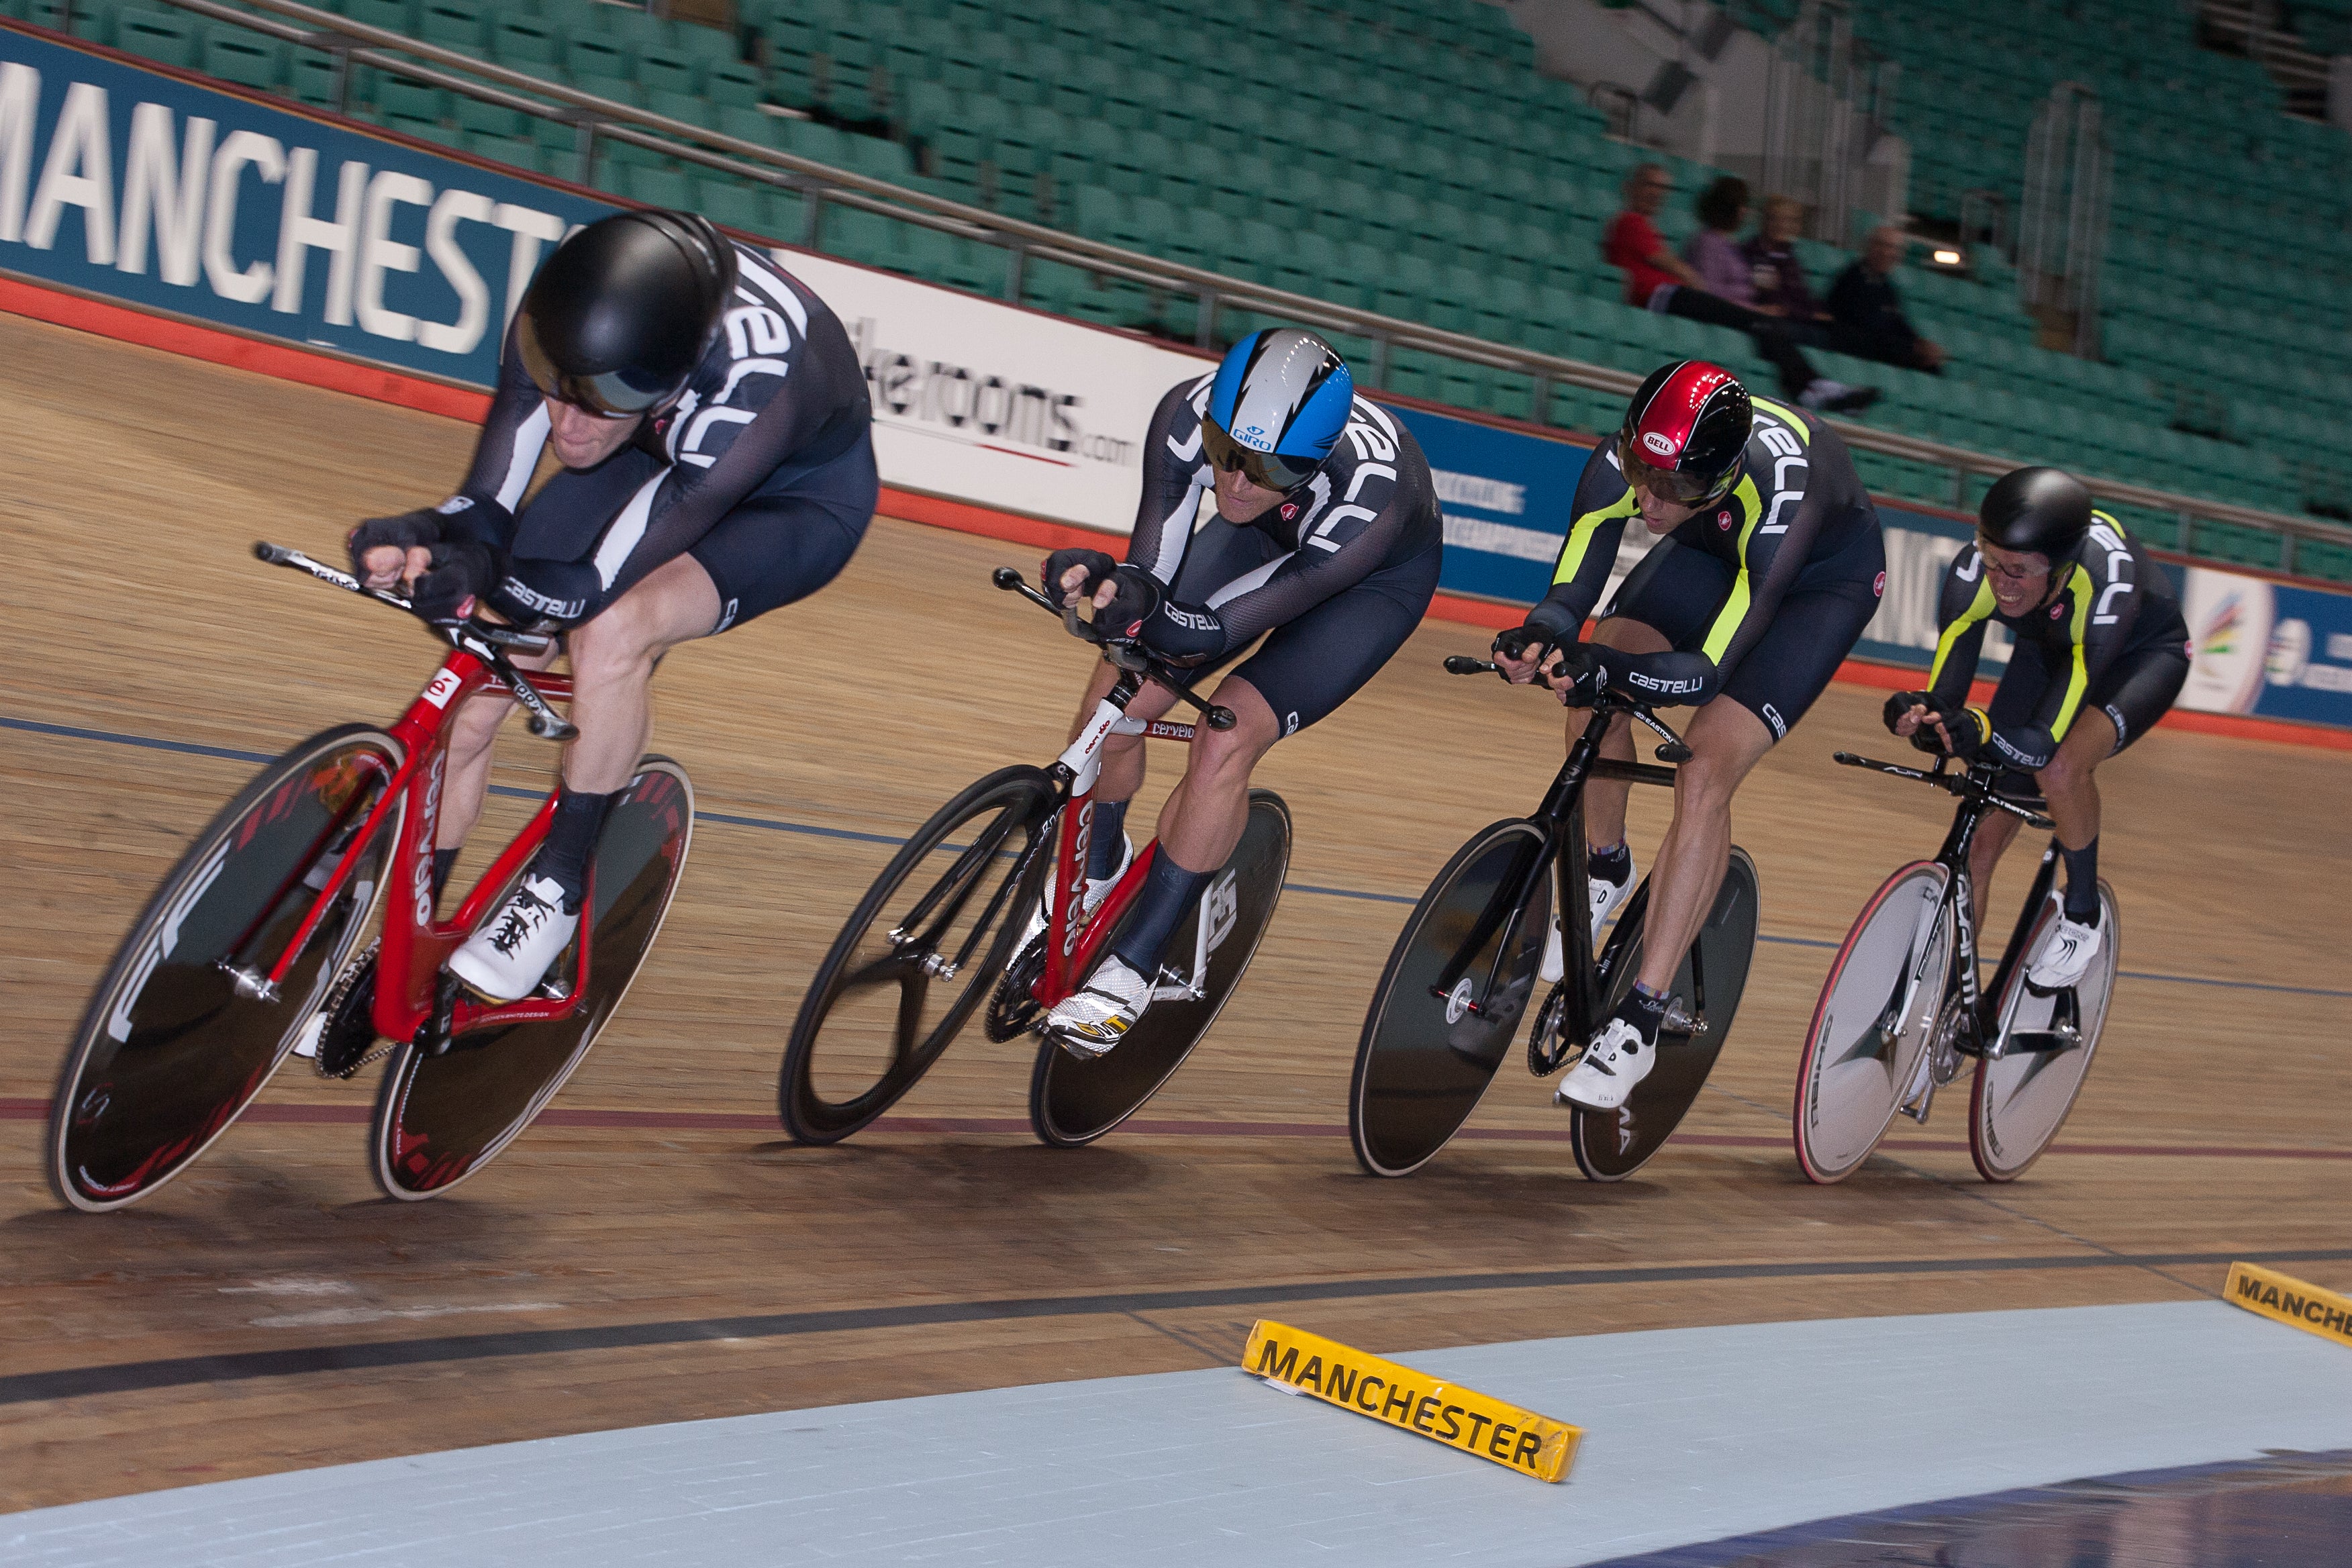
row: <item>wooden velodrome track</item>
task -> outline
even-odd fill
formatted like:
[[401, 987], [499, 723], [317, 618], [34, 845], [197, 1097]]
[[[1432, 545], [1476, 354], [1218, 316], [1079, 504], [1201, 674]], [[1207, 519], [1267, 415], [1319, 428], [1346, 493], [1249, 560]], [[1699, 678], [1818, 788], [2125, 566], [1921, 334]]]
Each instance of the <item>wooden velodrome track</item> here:
[[[973, 775], [1056, 750], [1087, 658], [1036, 612], [989, 588], [986, 569], [1036, 552], [887, 520], [824, 595], [673, 658], [658, 679], [657, 744], [692, 770], [705, 819], [667, 932], [615, 1025], [541, 1125], [460, 1194], [415, 1206], [378, 1201], [362, 1163], [369, 1083], [326, 1083], [295, 1062], [205, 1161], [141, 1208], [97, 1218], [56, 1208], [38, 1173], [42, 1110], [65, 1036], [118, 937], [188, 836], [253, 769], [201, 749], [267, 753], [333, 721], [395, 715], [436, 658], [415, 626], [251, 560], [257, 536], [332, 553], [348, 521], [440, 494], [471, 448], [456, 423], [0, 316], [0, 377], [16, 433], [0, 447], [6, 682], [0, 706], [0, 1510], [327, 1463], [595, 1428], [1030, 1382], [1198, 1367], [1229, 1359], [1261, 1310], [1375, 1350], [1764, 1319], [2179, 1299], [2214, 1292], [2227, 1256], [2263, 1252], [2320, 1283], [2350, 1286], [2341, 889], [2352, 876], [2345, 754], [2166, 731], [2106, 773], [2105, 868], [2124, 898], [2126, 971], [2096, 1071], [2058, 1151], [2013, 1187], [1988, 1188], [1969, 1167], [1958, 1094], [1842, 1188], [1805, 1186], [1786, 1145], [1793, 1057], [1834, 941], [1885, 872], [1935, 847], [1948, 816], [1927, 791], [1831, 767], [1832, 747], [1884, 748], [1877, 691], [1835, 688], [1742, 794], [1736, 822], [1763, 870], [1765, 944], [1717, 1078], [1676, 1142], [1637, 1180], [1609, 1188], [1579, 1178], [1546, 1089], [1509, 1066], [1465, 1139], [1408, 1182], [1360, 1177], [1343, 1135], [1348, 1070], [1369, 989], [1411, 899], [1469, 829], [1530, 805], [1559, 759], [1559, 710], [1533, 694], [1444, 677], [1436, 663], [1486, 634], [1432, 621], [1362, 696], [1264, 765], [1299, 824], [1292, 887], [1237, 1000], [1189, 1066], [1129, 1130], [1084, 1152], [1051, 1152], [1026, 1136], [1027, 1049], [968, 1034], [887, 1127], [831, 1151], [789, 1145], [772, 1120], [775, 1066], [805, 978], [888, 844]], [[514, 726], [504, 778], [537, 789], [551, 753]], [[404, 1364], [338, 1371], [322, 1347], [389, 1342]], [[1634, 828], [1644, 865], [1664, 820], [1663, 792], [1640, 792]], [[2030, 857], [2017, 855], [1996, 900], [2015, 900]]]

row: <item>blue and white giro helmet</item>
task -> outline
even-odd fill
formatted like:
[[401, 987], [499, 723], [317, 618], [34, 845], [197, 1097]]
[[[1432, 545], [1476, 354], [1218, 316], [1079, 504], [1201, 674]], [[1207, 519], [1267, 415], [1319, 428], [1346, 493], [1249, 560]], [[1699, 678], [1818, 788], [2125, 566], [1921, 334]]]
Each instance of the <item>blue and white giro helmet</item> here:
[[1228, 352], [1214, 375], [1202, 427], [1205, 455], [1218, 470], [1243, 473], [1252, 483], [1285, 493], [1305, 483], [1328, 458], [1349, 416], [1353, 397], [1352, 376], [1337, 351], [1317, 333], [1298, 329], [1263, 329], [1244, 338]]

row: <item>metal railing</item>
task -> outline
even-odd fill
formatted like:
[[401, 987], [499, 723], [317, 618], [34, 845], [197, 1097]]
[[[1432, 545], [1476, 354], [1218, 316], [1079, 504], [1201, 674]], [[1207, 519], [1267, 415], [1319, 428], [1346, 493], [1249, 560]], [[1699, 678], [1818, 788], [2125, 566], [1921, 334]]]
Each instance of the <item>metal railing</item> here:
[[[248, 10], [210, 0], [162, 0], [167, 5], [331, 55], [345, 91], [353, 67], [370, 67], [576, 128], [579, 183], [590, 184], [599, 141], [625, 142], [733, 177], [797, 192], [805, 202], [806, 222], [797, 243], [821, 251], [828, 207], [856, 209], [992, 245], [1007, 253], [1003, 297], [1019, 302], [1028, 262], [1045, 259], [1198, 301], [1195, 343], [1214, 348], [1218, 314], [1228, 308], [1277, 316], [1369, 341], [1374, 346], [1368, 384], [1385, 391], [1396, 352], [1410, 351], [1528, 377], [1532, 422], [1549, 426], [1551, 390], [1561, 385], [1626, 397], [1640, 384], [1638, 374], [1448, 331], [1152, 257], [864, 175], [583, 92], [562, 84], [289, 0], [246, 0]], [[2150, 542], [2190, 553], [2195, 523], [2207, 521], [2265, 530], [2283, 539], [2277, 570], [2293, 573], [2296, 542], [2309, 540], [2352, 548], [2352, 529], [2085, 475], [2094, 494], [2112, 503], [2172, 516], [2177, 537]], [[1951, 471], [1953, 487], [1945, 498], [1914, 497], [1930, 504], [1965, 505], [1971, 477], [1996, 478], [2018, 466], [2015, 460], [1842, 420], [1826, 421], [1853, 448]]]

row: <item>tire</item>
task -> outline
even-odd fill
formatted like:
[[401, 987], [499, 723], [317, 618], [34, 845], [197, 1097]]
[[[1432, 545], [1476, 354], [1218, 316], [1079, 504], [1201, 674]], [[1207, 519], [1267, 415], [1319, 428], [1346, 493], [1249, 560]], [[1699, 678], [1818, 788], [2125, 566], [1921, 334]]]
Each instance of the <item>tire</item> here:
[[[860, 900], [814, 976], [795, 1020], [779, 1076], [779, 1110], [784, 1129], [798, 1142], [827, 1145], [856, 1133], [905, 1095], [943, 1052], [997, 980], [1051, 869], [1057, 795], [1048, 773], [1024, 764], [1001, 770], [975, 782], [940, 808], [896, 854]], [[956, 966], [951, 975], [938, 978], [923, 966], [944, 951]], [[912, 943], [890, 940], [918, 918], [926, 923]]]
[[[1662, 1147], [1701, 1091], [1735, 1018], [1752, 957], [1759, 910], [1760, 888], [1754, 862], [1736, 845], [1714, 906], [1674, 977], [1673, 994], [1683, 999], [1702, 1028], [1686, 1034], [1669, 1027], [1660, 1033], [1656, 1064], [1622, 1107], [1611, 1112], [1575, 1109], [1570, 1124], [1571, 1145], [1580, 1169], [1593, 1181], [1616, 1182], [1633, 1174]], [[1647, 881], [1619, 918], [1623, 939], [1612, 943], [1612, 961], [1604, 979], [1604, 1007], [1613, 1008], [1631, 989], [1639, 973]]]
[[[663, 925], [690, 847], [694, 813], [691, 783], [677, 763], [649, 755], [611, 810], [600, 833], [589, 869], [588, 909], [591, 940], [587, 980], [573, 1012], [562, 1019], [484, 1027], [462, 1033], [437, 1057], [407, 1041], [397, 1048], [380, 1085], [371, 1138], [373, 1174], [386, 1195], [410, 1201], [438, 1197], [475, 1174], [518, 1138], [579, 1066], [623, 1001]], [[558, 959], [554, 973], [577, 973], [569, 957]]]
[[121, 1208], [164, 1184], [211, 1145], [260, 1091], [291, 1047], [367, 924], [403, 821], [402, 804], [392, 806], [335, 904], [313, 931], [272, 1002], [240, 995], [218, 963], [241, 946], [267, 970], [310, 909], [305, 870], [335, 861], [405, 760], [401, 742], [373, 726], [352, 724], [325, 731], [282, 754], [242, 790], [198, 836], [151, 900], [100, 980], [64, 1059], [54, 1100], [44, 1166], [61, 1201], [89, 1213]]
[[1798, 1068], [1791, 1127], [1796, 1157], [1808, 1180], [1823, 1184], [1840, 1182], [1867, 1161], [1911, 1090], [1936, 1025], [1949, 981], [1956, 919], [1944, 900], [1950, 873], [1936, 861], [1917, 861], [1897, 869], [1866, 902], [1832, 962], [1807, 1033]]
[[1292, 839], [1292, 822], [1286, 804], [1271, 791], [1251, 790], [1244, 832], [1232, 855], [1171, 938], [1162, 964], [1189, 970], [1202, 942], [1201, 921], [1208, 920], [1208, 958], [1197, 999], [1157, 999], [1117, 1047], [1099, 1058], [1081, 1060], [1049, 1039], [1042, 1042], [1033, 1068], [1030, 1100], [1033, 1131], [1042, 1142], [1059, 1148], [1080, 1147], [1107, 1134], [1140, 1107], [1172, 1076], [1212, 1026], [1255, 955], [1276, 909], [1286, 874]]
[[[1508, 819], [1490, 825], [1465, 842], [1433, 881], [1400, 931], [1370, 1004], [1360, 1039], [1349, 1092], [1349, 1131], [1357, 1159], [1368, 1174], [1391, 1177], [1411, 1174], [1439, 1152], [1473, 1112], [1510, 1047], [1532, 994], [1550, 916], [1552, 845], [1543, 826], [1525, 819]], [[1474, 938], [1479, 943], [1462, 982], [1444, 999], [1431, 994], [1441, 972]], [[1507, 953], [1497, 954], [1518, 888], [1533, 883]], [[1482, 978], [1493, 974], [1487, 995], [1478, 994]]]
[[2057, 995], [2036, 995], [2026, 984], [2027, 960], [2061, 911], [2060, 899], [2051, 895], [2035, 919], [1998, 1002], [1996, 1038], [2008, 1047], [1998, 1059], [1979, 1059], [1973, 1082], [1969, 1110], [1970, 1151], [1979, 1174], [1988, 1182], [2003, 1183], [2017, 1179], [2037, 1160], [2064, 1124], [2091, 1068], [2108, 1010], [2120, 958], [2120, 911], [2109, 884], [2100, 881], [2103, 943], [2088, 972], [2074, 989], [2079, 1013], [2079, 1045], [2051, 1050], [2016, 1049], [2016, 1037], [2045, 1031], [2060, 1004]]

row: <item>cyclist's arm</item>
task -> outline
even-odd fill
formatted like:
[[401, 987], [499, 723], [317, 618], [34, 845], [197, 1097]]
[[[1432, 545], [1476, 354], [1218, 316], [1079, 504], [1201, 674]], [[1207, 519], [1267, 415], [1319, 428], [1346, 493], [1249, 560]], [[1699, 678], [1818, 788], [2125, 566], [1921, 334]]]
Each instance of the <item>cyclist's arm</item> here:
[[491, 406], [479, 435], [472, 464], [457, 494], [442, 509], [445, 531], [454, 536], [461, 534], [502, 551], [511, 546], [515, 513], [533, 476], [548, 437], [550, 423], [541, 394], [525, 371], [516, 346], [516, 329], [510, 324], [502, 345], [499, 378]]
[[1939, 636], [1927, 689], [1948, 709], [1965, 705], [1980, 659], [1983, 642], [1995, 605], [1984, 563], [1974, 542], [1969, 542], [1947, 567], [1940, 591], [1938, 609]]
[[738, 356], [730, 366], [730, 378], [716, 398], [682, 403], [665, 436], [672, 464], [648, 479], [604, 527], [588, 560], [555, 562], [514, 558], [497, 593], [527, 612], [568, 621], [586, 618], [664, 563], [688, 550], [789, 460], [821, 461], [848, 448], [872, 416], [863, 371], [837, 320], [827, 313], [808, 318], [809, 339], [794, 334], [790, 348], [774, 356]]
[[1552, 585], [1527, 617], [1528, 624], [1542, 628], [1561, 643], [1573, 643], [1599, 601], [1613, 568], [1627, 521], [1638, 513], [1638, 499], [1623, 479], [1616, 460], [1614, 437], [1595, 447], [1581, 472], [1571, 506], [1571, 520], [1555, 566]]
[[1163, 396], [1150, 425], [1144, 447], [1141, 497], [1125, 559], [1129, 563], [1143, 567], [1165, 587], [1172, 584], [1181, 566], [1193, 530], [1202, 495], [1211, 485], [1202, 447], [1200, 405], [1204, 401], [1210, 377], [1176, 384]]
[[1613, 651], [1603, 657], [1613, 683], [1656, 705], [1697, 705], [1711, 701], [1741, 659], [1770, 626], [1790, 587], [1809, 557], [1828, 510], [1819, 489], [1809, 485], [1802, 492], [1780, 491], [1770, 511], [1751, 515], [1741, 540], [1740, 565], [1731, 591], [1698, 649], [1632, 655]]

